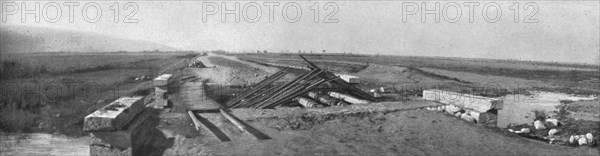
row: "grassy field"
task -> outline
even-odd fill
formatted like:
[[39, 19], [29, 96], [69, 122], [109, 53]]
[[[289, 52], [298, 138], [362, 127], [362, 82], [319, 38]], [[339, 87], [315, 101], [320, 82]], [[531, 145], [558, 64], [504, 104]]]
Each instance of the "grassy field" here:
[[[395, 69], [390, 71], [391, 76], [395, 76], [395, 81], [401, 81], [405, 83], [395, 82], [391, 85], [406, 85], [412, 83], [418, 83], [418, 85], [433, 86], [442, 83], [447, 83], [449, 79], [454, 86], [458, 82], [468, 88], [486, 88], [496, 91], [490, 95], [499, 96], [512, 91], [532, 88], [536, 90], [559, 92], [572, 94], [591, 95], [596, 95], [600, 94], [600, 68], [598, 65], [582, 64], [568, 64], [541, 62], [506, 60], [478, 59], [432, 57], [390, 56], [339, 54], [301, 54], [305, 57], [321, 67], [329, 68], [331, 71], [345, 73], [352, 73], [368, 77], [372, 76], [367, 74], [360, 73], [371, 64], [387, 65], [410, 69], [418, 75], [425, 75], [424, 81], [415, 81], [410, 72], [405, 72], [405, 74], [394, 74]], [[259, 63], [264, 62], [290, 64], [305, 66], [303, 61], [299, 58], [298, 54], [288, 54], [284, 53], [280, 54], [272, 53], [262, 54], [250, 53], [248, 54], [234, 54], [242, 59]], [[473, 92], [472, 89], [463, 89], [454, 89], [452, 90], [464, 92]], [[430, 81], [431, 78], [439, 81]]]
[[0, 98], [0, 130], [8, 132], [40, 132], [61, 133], [71, 136], [80, 136], [85, 134], [81, 129], [85, 116], [115, 99], [122, 96], [134, 94], [144, 95], [148, 93], [152, 87], [150, 79], [162, 73], [167, 73], [186, 66], [186, 59], [193, 58], [196, 54], [186, 53], [154, 52], [152, 53], [47, 53], [2, 55], [0, 87], [3, 93]]

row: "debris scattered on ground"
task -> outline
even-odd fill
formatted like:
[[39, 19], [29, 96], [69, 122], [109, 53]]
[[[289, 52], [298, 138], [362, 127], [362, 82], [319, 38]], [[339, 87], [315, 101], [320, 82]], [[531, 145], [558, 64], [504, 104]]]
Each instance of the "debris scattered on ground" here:
[[288, 74], [286, 70], [282, 70], [264, 79], [227, 102], [226, 106], [230, 108], [274, 108], [295, 101], [296, 97], [306, 96], [310, 97], [315, 102], [319, 102], [326, 106], [347, 105], [347, 103], [356, 104], [363, 104], [375, 100], [371, 95], [355, 87], [332, 73], [318, 67], [311, 62], [302, 57], [309, 65], [310, 71], [304, 74], [299, 76], [293, 80], [279, 85], [272, 86], [273, 83]]
[[533, 123], [536, 130], [542, 130], [547, 128], [545, 127], [543, 122], [539, 120], [535, 120], [537, 121], [533, 121], [535, 122]]

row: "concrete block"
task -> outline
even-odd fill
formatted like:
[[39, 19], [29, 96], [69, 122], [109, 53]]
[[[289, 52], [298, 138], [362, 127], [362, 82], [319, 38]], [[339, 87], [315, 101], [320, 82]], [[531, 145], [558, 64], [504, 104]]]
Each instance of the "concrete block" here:
[[475, 118], [471, 116], [466, 113], [462, 113], [464, 114], [461, 114], [460, 118], [469, 122], [475, 122]]
[[444, 110], [447, 112], [451, 114], [455, 114], [456, 112], [460, 112], [462, 109], [456, 106], [452, 105], [448, 105], [444, 107]]
[[493, 121], [493, 120], [497, 120], [497, 115], [496, 115], [492, 113], [487, 112], [483, 113], [475, 111], [469, 110], [467, 110], [466, 113], [467, 114], [471, 116], [479, 123], [487, 123]]
[[154, 102], [154, 108], [162, 109], [168, 106], [168, 100], [166, 99], [162, 99], [156, 98]]
[[[149, 139], [157, 136], [148, 135], [151, 131], [155, 131], [153, 123], [150, 119], [154, 112], [150, 111], [144, 111], [135, 117], [131, 122], [126, 128], [122, 130], [108, 131], [97, 131], [90, 133], [90, 155], [120, 155], [125, 156], [136, 155], [135, 153], [136, 149], [134, 148], [139, 148], [139, 144], [144, 142]], [[140, 149], [136, 150], [140, 152]]]
[[109, 104], [90, 114], [84, 118], [84, 124], [83, 131], [97, 131], [116, 130], [121, 129], [127, 125], [138, 114], [145, 108], [142, 100], [143, 96], [134, 96], [132, 97], [124, 97], [120, 98]]
[[359, 77], [350, 75], [338, 74], [334, 74], [339, 77], [343, 80], [349, 83], [360, 83]]
[[474, 110], [480, 112], [486, 112], [492, 109], [497, 109], [499, 110], [503, 108], [503, 100], [496, 98], [491, 98], [466, 94], [437, 90], [423, 90], [423, 99], [433, 101], [439, 102], [444, 104], [448, 104], [455, 105], [460, 107]]
[[163, 94], [168, 92], [166, 91], [168, 91], [166, 86], [158, 86], [156, 87], [155, 88], [155, 93], [162, 93]]
[[155, 92], [154, 97], [156, 99], [166, 99], [167, 98], [165, 93], [159, 92]]
[[168, 81], [172, 75], [173, 74], [163, 74], [154, 79], [154, 85], [157, 86], [166, 86], [168, 83]]

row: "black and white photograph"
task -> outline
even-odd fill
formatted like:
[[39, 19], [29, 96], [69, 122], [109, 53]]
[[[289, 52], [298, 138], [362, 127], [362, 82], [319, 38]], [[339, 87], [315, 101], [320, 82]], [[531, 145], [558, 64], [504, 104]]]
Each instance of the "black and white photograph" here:
[[600, 0], [494, 0], [488, 1], [460, 0], [216, 0], [0, 0], [0, 156], [23, 156], [44, 155], [61, 156], [248, 155], [252, 156], [305, 155], [343, 156], [424, 155], [532, 155], [583, 156], [600, 155]]

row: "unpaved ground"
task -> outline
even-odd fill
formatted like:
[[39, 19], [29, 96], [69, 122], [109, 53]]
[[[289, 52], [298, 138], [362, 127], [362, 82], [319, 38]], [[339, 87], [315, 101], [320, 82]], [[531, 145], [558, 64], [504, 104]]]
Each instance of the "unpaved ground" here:
[[[366, 105], [360, 110], [354, 110], [362, 113], [346, 113], [359, 106], [324, 108], [326, 109], [299, 109], [289, 108], [274, 110], [251, 110], [245, 109], [233, 110], [234, 114], [262, 132], [270, 136], [271, 140], [258, 140], [251, 135], [244, 133], [233, 125], [217, 114], [211, 115], [207, 114], [202, 115], [219, 127], [233, 141], [221, 142], [209, 131], [202, 129], [198, 132], [194, 130], [189, 119], [182, 119], [186, 114], [179, 114], [180, 118], [169, 118], [161, 128], [165, 134], [174, 139], [174, 144], [163, 154], [172, 155], [212, 155], [216, 154], [223, 155], [357, 155], [512, 155], [596, 155], [600, 153], [597, 148], [581, 147], [577, 148], [548, 144], [544, 142], [527, 139], [480, 125], [470, 123], [439, 113], [416, 109], [419, 106], [427, 106], [427, 102], [421, 101], [409, 101], [404, 103]], [[356, 74], [374, 82], [389, 83], [455, 82], [452, 76], [463, 78], [464, 74], [452, 75], [447, 78], [432, 77], [418, 72], [409, 71], [405, 68], [372, 64]], [[232, 72], [232, 68], [240, 68], [239, 60], [221, 57], [217, 60], [225, 59], [238, 62], [221, 62], [226, 68], [216, 69], [223, 73], [244, 75], [244, 72]], [[197, 74], [206, 78], [215, 79], [211, 82], [228, 84], [232, 82], [230, 78], [222, 78], [220, 74], [210, 75]], [[487, 78], [475, 75], [472, 82], [479, 82]], [[413, 108], [393, 111], [384, 111], [396, 107]], [[242, 67], [243, 68], [261, 69], [260, 65]], [[438, 71], [424, 71], [442, 75], [448, 74]], [[215, 61], [206, 57], [205, 61]]]
[[58, 156], [65, 155], [89, 155], [89, 137], [72, 138], [62, 135], [51, 134], [37, 133], [0, 133], [0, 155], [54, 155]]
[[192, 72], [196, 74], [197, 77], [208, 79], [208, 82], [223, 85], [239, 85], [244, 84], [255, 83], [261, 80], [265, 77], [278, 71], [278, 68], [262, 66], [257, 64], [245, 61], [240, 60], [234, 57], [215, 54], [209, 52], [207, 56], [198, 57], [195, 59], [200, 61], [209, 68], [191, 68]]
[[[399, 103], [377, 104], [360, 109], [353, 107], [348, 108], [338, 107], [308, 110], [304, 109], [260, 110], [237, 110], [232, 112], [237, 116], [273, 139], [267, 140], [259, 140], [248, 134], [244, 133], [232, 126], [222, 126], [232, 141], [226, 142], [220, 142], [210, 132], [200, 131], [198, 135], [188, 138], [183, 135], [169, 133], [174, 139], [174, 147], [166, 150], [164, 154], [171, 155], [297, 155], [594, 155], [599, 153], [597, 149], [583, 147], [577, 148], [553, 145], [537, 141], [529, 140], [516, 136], [507, 136], [489, 128], [474, 124], [440, 113], [414, 108], [421, 106], [428, 106], [427, 102], [411, 102], [407, 103]], [[172, 121], [170, 127], [185, 127], [190, 125], [177, 125]]]
[[368, 82], [377, 83], [401, 84], [420, 83], [432, 83], [449, 82], [453, 82], [450, 80], [443, 80], [431, 78], [412, 71], [404, 67], [389, 66], [385, 65], [371, 64], [366, 68], [357, 73], [353, 74], [363, 79]]

